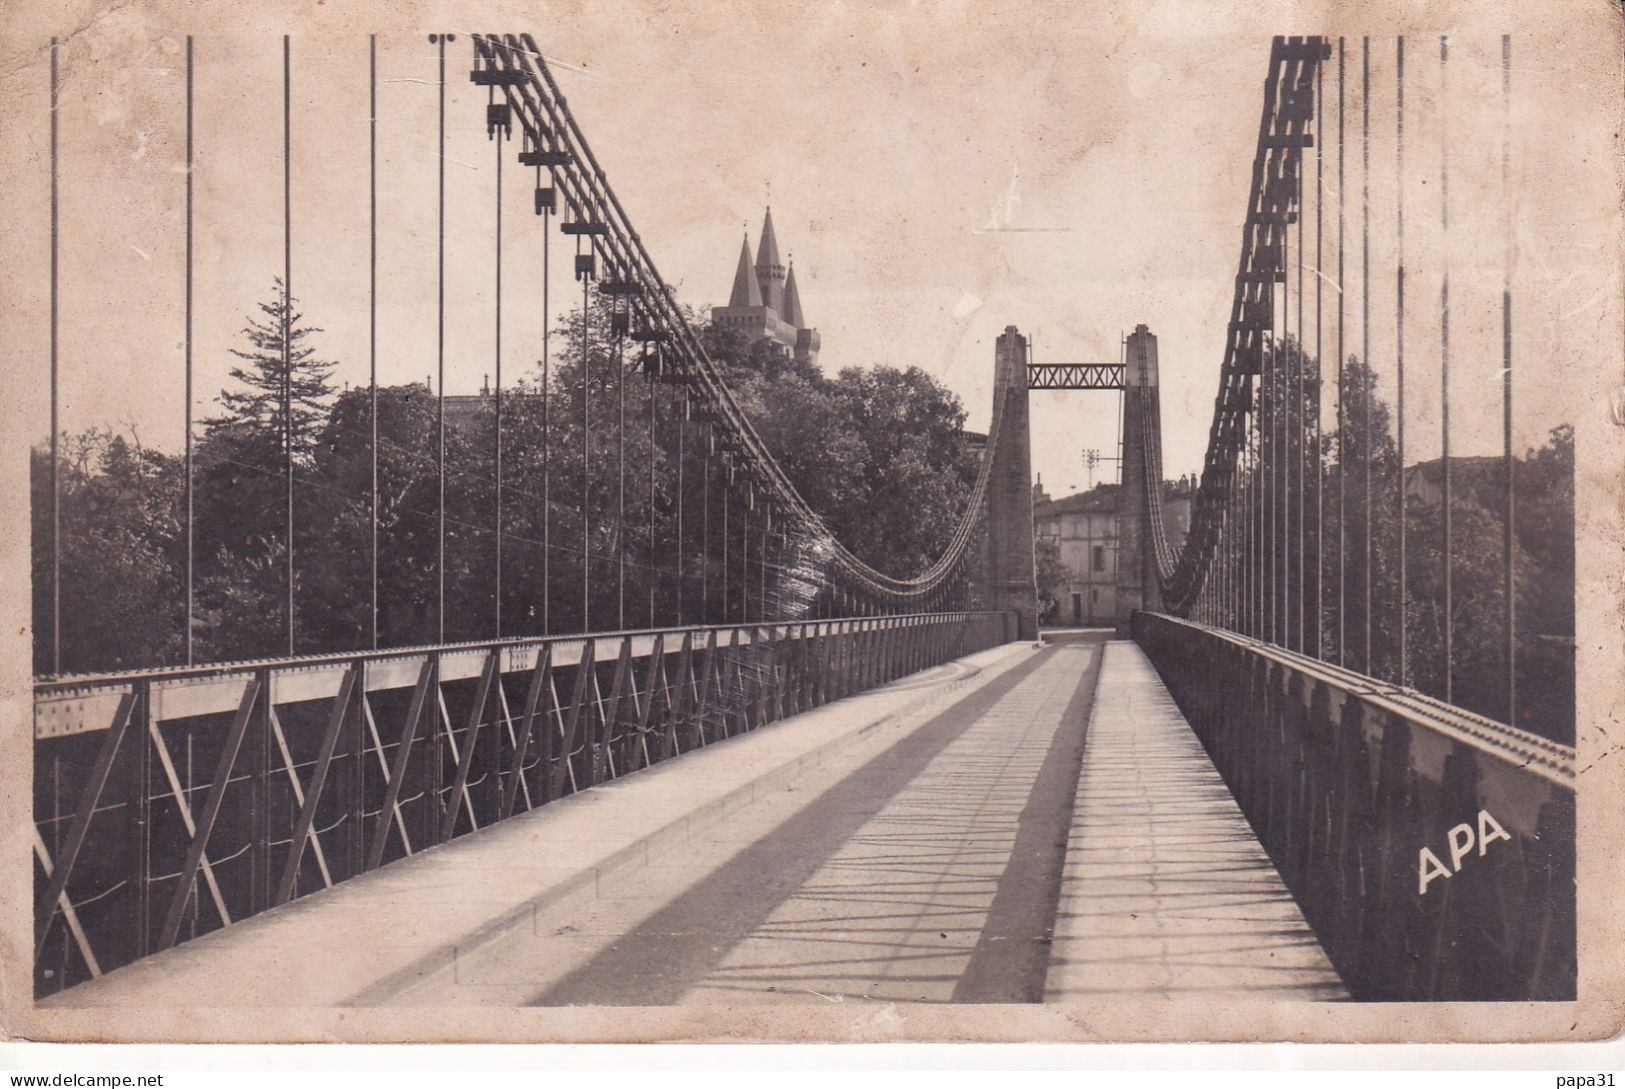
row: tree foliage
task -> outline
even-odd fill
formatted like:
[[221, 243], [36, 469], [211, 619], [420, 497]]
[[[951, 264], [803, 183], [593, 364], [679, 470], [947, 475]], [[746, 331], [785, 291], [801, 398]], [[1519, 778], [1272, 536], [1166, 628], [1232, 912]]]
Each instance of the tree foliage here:
[[[374, 527], [376, 523], [378, 643], [386, 647], [489, 638], [498, 633], [496, 399], [462, 399], [444, 428], [444, 535], [438, 399], [426, 385], [402, 385], [377, 390], [377, 503], [373, 505], [373, 400], [370, 389], [334, 390], [319, 335], [278, 281], [246, 325], [219, 415], [206, 420], [195, 449], [195, 655], [202, 662], [286, 653], [288, 440], [292, 432], [294, 647], [303, 654], [372, 646]], [[754, 495], [681, 384], [647, 380], [657, 349], [612, 334], [609, 303], [601, 298], [562, 318], [545, 378], [539, 360], [503, 392], [501, 430], [502, 530], [501, 633], [515, 635], [797, 614], [821, 588], [828, 558], [792, 533], [764, 495]], [[950, 539], [974, 480], [977, 462], [959, 438], [965, 413], [955, 397], [919, 369], [848, 369], [831, 379], [764, 342], [750, 344], [690, 316], [740, 406], [788, 477], [844, 544], [880, 570], [907, 576], [935, 560]], [[65, 671], [171, 664], [184, 655], [184, 474], [182, 460], [103, 432], [73, 439], [64, 473]], [[36, 453], [36, 622], [44, 632], [49, 622], [47, 462]]]
[[205, 421], [206, 436], [226, 432], [240, 436], [253, 436], [266, 446], [282, 450], [285, 431], [290, 435], [295, 459], [308, 462], [313, 443], [325, 420], [333, 393], [331, 373], [336, 363], [318, 358], [311, 338], [323, 330], [305, 324], [296, 299], [291, 298], [279, 276], [273, 280], [272, 298], [257, 305], [260, 317], [250, 316], [242, 334], [247, 343], [246, 349], [229, 349], [241, 363], [229, 369], [230, 378], [239, 385], [222, 390], [218, 398], [225, 414]]
[[[1439, 460], [1409, 462], [1401, 472], [1392, 408], [1378, 396], [1376, 373], [1353, 355], [1342, 368], [1342, 408], [1322, 438], [1324, 531], [1315, 536], [1312, 516], [1298, 532], [1295, 507], [1288, 507], [1283, 543], [1289, 611], [1320, 587], [1319, 637], [1323, 656], [1363, 673], [1410, 686], [1502, 722], [1508, 718], [1505, 555], [1506, 469], [1500, 458], [1452, 457], [1448, 690], [1446, 685], [1444, 508]], [[1574, 690], [1573, 436], [1568, 426], [1552, 430], [1547, 443], [1514, 460], [1515, 524], [1513, 551], [1517, 701], [1516, 725], [1566, 743], [1573, 740]], [[1301, 406], [1266, 381], [1260, 419], [1313, 418], [1318, 406], [1317, 362], [1288, 343], [1282, 367], [1304, 366]], [[1242, 585], [1246, 556], [1239, 556], [1229, 585]], [[1400, 511], [1405, 529], [1403, 596], [1400, 580]], [[1294, 568], [1303, 556], [1306, 586], [1297, 587]], [[1255, 477], [1255, 489], [1268, 484], [1270, 476]]]
[[1070, 572], [1063, 562], [1059, 541], [1048, 536], [1038, 536], [1035, 540], [1035, 571], [1038, 599], [1038, 618], [1040, 624], [1054, 624], [1060, 621], [1062, 613], [1062, 602], [1071, 578]]
[[[315, 596], [302, 592], [301, 580], [318, 577], [325, 561], [320, 538], [301, 540], [301, 530], [326, 524], [331, 504], [314, 471], [317, 434], [327, 419], [334, 393], [330, 375], [335, 363], [320, 358], [312, 339], [321, 330], [308, 324], [279, 278], [275, 279], [270, 300], [260, 303], [242, 332], [246, 347], [231, 352], [241, 363], [229, 371], [233, 384], [219, 393], [221, 415], [207, 419], [197, 445], [194, 483], [198, 653], [206, 660], [263, 656], [287, 650], [288, 551], [291, 544], [295, 557], [293, 593], [296, 631], [306, 625], [298, 610]], [[295, 539], [288, 540], [287, 495], [289, 467], [294, 475]], [[303, 562], [305, 547], [315, 545], [315, 564]]]
[[[184, 635], [184, 540], [181, 522], [181, 460], [105, 430], [92, 430], [62, 439], [59, 475], [61, 503], [60, 544], [61, 639], [63, 671], [115, 670], [174, 661], [181, 652]], [[35, 672], [45, 674], [52, 671], [51, 523], [49, 517], [51, 484], [49, 451], [36, 447], [32, 452], [32, 562]]]

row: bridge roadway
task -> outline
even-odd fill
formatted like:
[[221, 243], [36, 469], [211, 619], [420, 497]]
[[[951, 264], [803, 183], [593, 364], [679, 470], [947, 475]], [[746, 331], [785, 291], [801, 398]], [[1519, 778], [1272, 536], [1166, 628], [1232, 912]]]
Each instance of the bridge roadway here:
[[46, 1000], [50, 1006], [665, 1005], [701, 1002], [1024, 1002], [1188, 994], [1304, 999], [1344, 998], [1343, 987], [1208, 759], [1138, 647], [1097, 632], [1058, 633], [1040, 650], [1023, 643], [994, 648], [598, 787], [136, 963]]

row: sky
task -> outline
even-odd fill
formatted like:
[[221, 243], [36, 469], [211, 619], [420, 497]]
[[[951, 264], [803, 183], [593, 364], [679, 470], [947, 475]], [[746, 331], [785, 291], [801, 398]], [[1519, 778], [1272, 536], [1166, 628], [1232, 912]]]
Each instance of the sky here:
[[[60, 384], [63, 427], [112, 426], [166, 449], [179, 448], [184, 407], [185, 35], [194, 34], [194, 413], [210, 416], [246, 319], [282, 270], [282, 33], [291, 33], [293, 288], [342, 382], [368, 381], [368, 33], [378, 34], [378, 370], [382, 383], [423, 380], [436, 372], [437, 52], [430, 31], [458, 33], [447, 54], [446, 391], [474, 392], [495, 369], [495, 150], [484, 134], [484, 91], [468, 83], [469, 30], [533, 33], [608, 177], [664, 277], [696, 308], [726, 302], [743, 230], [754, 244], [770, 201], [782, 251], [793, 256], [805, 312], [822, 337], [821, 366], [921, 366], [962, 397], [973, 430], [987, 427], [995, 337], [1011, 324], [1030, 337], [1037, 362], [1114, 361], [1121, 337], [1143, 322], [1159, 337], [1167, 473], [1195, 472], [1202, 462], [1225, 335], [1272, 33], [1346, 35], [1345, 350], [1376, 360], [1387, 396], [1395, 394], [1397, 205], [1406, 204], [1408, 461], [1438, 454], [1443, 271], [1451, 274], [1452, 452], [1490, 453], [1499, 447], [1502, 278], [1513, 290], [1516, 427], [1520, 447], [1586, 410], [1618, 385], [1618, 239], [1598, 225], [1618, 219], [1611, 121], [1588, 74], [1616, 63], [1618, 21], [1589, 36], [1539, 16], [1469, 4], [1256, 5], [1134, 4], [827, 3], [800, 7], [632, 0], [618, 6], [544, 3], [230, 6], [68, 4], [10, 22], [0, 43], [13, 119], [0, 177], [21, 212], [3, 227], [7, 250], [0, 343], [21, 416], [44, 437], [48, 348], [48, 37], [60, 33]], [[503, 380], [531, 373], [540, 354], [542, 241], [527, 174], [510, 161], [504, 172]], [[1053, 495], [1085, 486], [1084, 450], [1115, 454], [1117, 398], [1107, 393], [1033, 393], [1033, 466]], [[1321, 286], [1323, 356], [1335, 366], [1335, 185], [1328, 131], [1319, 187], [1306, 195], [1305, 284]], [[1500, 188], [1500, 33], [1514, 35], [1511, 185]], [[556, 317], [575, 300], [570, 239], [553, 236], [550, 310]], [[1371, 35], [1370, 172], [1359, 194], [1361, 41]], [[1407, 34], [1406, 170], [1398, 171], [1395, 33]], [[1309, 227], [1319, 191], [1324, 214], [1319, 277]], [[1442, 228], [1441, 169], [1448, 155], [1451, 227]], [[1448, 84], [1440, 78], [1439, 34], [1452, 39]], [[1369, 200], [1370, 242], [1356, 236]]]

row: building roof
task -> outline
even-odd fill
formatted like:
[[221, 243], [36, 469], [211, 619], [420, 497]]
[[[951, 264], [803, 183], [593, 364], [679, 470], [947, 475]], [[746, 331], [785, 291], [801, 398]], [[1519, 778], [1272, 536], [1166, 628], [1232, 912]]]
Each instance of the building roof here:
[[1120, 485], [1102, 483], [1088, 491], [1040, 503], [1035, 505], [1035, 517], [1053, 516], [1076, 513], [1117, 513], [1120, 501]]
[[[1121, 485], [1116, 483], [1102, 483], [1085, 492], [1035, 503], [1034, 517], [1053, 517], [1065, 514], [1090, 513], [1119, 513], [1121, 501]], [[1182, 480], [1163, 482], [1164, 502], [1191, 499], [1192, 489], [1182, 486]]]
[[748, 237], [742, 241], [742, 248], [729, 303], [729, 307], [758, 307], [763, 305], [760, 289], [754, 272], [751, 265]]
[[765, 271], [782, 264], [780, 257], [771, 215], [771, 208], [768, 207], [765, 214], [763, 228], [756, 260], [757, 270]]
[[[1450, 459], [1452, 475], [1465, 472], [1470, 475], [1491, 472], [1499, 472], [1504, 463], [1503, 457], [1496, 455], [1470, 455], [1468, 456], [1455, 456]], [[1443, 471], [1443, 458], [1435, 458], [1427, 461], [1414, 463], [1406, 469], [1405, 474], [1408, 480], [1413, 480], [1418, 477], [1429, 482], [1442, 481]]]
[[784, 291], [784, 296], [781, 316], [792, 325], [799, 329], [805, 327], [805, 321], [800, 302], [794, 274], [793, 263], [790, 267]]

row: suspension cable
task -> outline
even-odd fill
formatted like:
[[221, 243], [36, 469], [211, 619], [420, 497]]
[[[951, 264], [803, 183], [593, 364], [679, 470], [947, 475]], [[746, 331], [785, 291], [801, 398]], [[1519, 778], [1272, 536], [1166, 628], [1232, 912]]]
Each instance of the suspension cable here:
[[58, 38], [51, 39], [50, 72], [50, 457], [51, 587], [51, 674], [61, 675], [61, 489], [59, 349], [59, 111]]
[[437, 604], [436, 608], [437, 642], [445, 643], [446, 529], [446, 434], [445, 401], [445, 109], [446, 88], [445, 67], [446, 44], [453, 37], [447, 34], [431, 34], [429, 40], [439, 46], [437, 189], [437, 374], [436, 378], [437, 452], [436, 460], [438, 493], [437, 512]]
[[[541, 596], [542, 604], [541, 627], [543, 635], [552, 633], [550, 612], [552, 556], [551, 539], [550, 438], [550, 411], [553, 393], [551, 374], [550, 335], [550, 289], [551, 269], [550, 252], [551, 220], [555, 204], [555, 188], [542, 186], [542, 166], [538, 161], [535, 178], [535, 211], [543, 217], [542, 243], [541, 388], [541, 526], [542, 561]], [[542, 149], [539, 137], [535, 147]]]
[[[647, 511], [648, 549], [648, 623], [651, 628], [656, 627], [656, 599], [657, 579], [654, 574], [657, 568], [656, 551], [656, 507], [657, 400], [658, 386], [656, 380], [652, 379], [645, 383], [648, 402], [648, 499]], [[657, 355], [656, 362], [657, 368], [660, 362]]]
[[496, 637], [501, 638], [503, 631], [502, 588], [503, 562], [503, 514], [502, 291], [503, 281], [502, 258], [502, 211], [504, 142], [511, 130], [505, 120], [498, 128], [488, 134], [494, 143], [496, 160], [495, 192], [494, 345], [494, 512], [494, 551], [493, 600]]
[[1323, 305], [1322, 290], [1325, 279], [1323, 241], [1324, 172], [1324, 66], [1317, 66], [1315, 139], [1316, 153], [1315, 300], [1315, 323], [1316, 327], [1313, 423], [1313, 454], [1315, 469], [1315, 582], [1312, 655], [1323, 656], [1324, 565], [1325, 477], [1322, 433], [1324, 374], [1323, 351]]
[[[730, 606], [729, 597], [730, 569], [729, 564], [730, 542], [729, 524], [732, 490], [725, 487], [721, 499], [721, 513], [722, 517], [721, 534], [721, 622], [728, 623]], [[732, 477], [732, 466], [728, 465], [728, 476]]]
[[[1270, 587], [1269, 640], [1278, 645], [1285, 645], [1285, 535], [1288, 514], [1285, 509], [1287, 457], [1286, 451], [1287, 411], [1283, 389], [1286, 363], [1286, 345], [1289, 338], [1291, 284], [1287, 266], [1290, 253], [1290, 212], [1281, 222], [1279, 244], [1281, 257], [1279, 270], [1281, 285], [1280, 339], [1274, 341], [1269, 358], [1268, 382], [1270, 399], [1269, 461], [1271, 518], [1269, 540]], [[1272, 312], [1271, 316], [1273, 340], [1275, 316]], [[1283, 175], [1290, 165], [1282, 163]]]
[[1442, 547], [1443, 585], [1441, 622], [1443, 646], [1443, 699], [1453, 703], [1453, 610], [1452, 557], [1453, 546], [1452, 479], [1450, 455], [1450, 399], [1449, 367], [1450, 361], [1449, 236], [1448, 53], [1448, 37], [1440, 35], [1440, 183], [1442, 280], [1441, 287], [1441, 405]]
[[835, 563], [878, 592], [919, 597], [959, 567], [974, 519], [968, 511], [951, 543], [936, 563], [914, 579], [893, 579], [869, 568], [846, 551], [795, 491], [735, 401], [680, 312], [667, 286], [658, 276], [639, 239], [625, 224], [625, 215], [557, 91], [557, 86], [529, 35], [514, 39], [515, 45], [495, 53], [495, 63], [524, 74], [525, 79], [501, 83], [507, 96], [539, 121], [545, 116], [551, 131], [562, 138], [573, 161], [561, 179], [571, 188], [571, 199], [600, 213], [608, 230], [596, 236], [593, 244], [639, 273], [651, 289], [651, 311], [683, 355], [682, 375], [704, 396], [737, 443], [747, 473], [794, 512], [795, 519], [831, 549]]
[[1349, 440], [1348, 433], [1345, 327], [1346, 280], [1345, 273], [1346, 233], [1346, 144], [1345, 131], [1346, 109], [1346, 51], [1344, 38], [1340, 37], [1338, 43], [1338, 204], [1337, 424], [1338, 444], [1338, 524], [1337, 665], [1347, 665], [1347, 497]]
[[1370, 38], [1365, 36], [1362, 40], [1362, 244], [1361, 257], [1362, 293], [1362, 373], [1359, 379], [1359, 398], [1361, 413], [1362, 478], [1363, 482], [1362, 527], [1363, 567], [1362, 588], [1364, 599], [1362, 614], [1364, 641], [1361, 670], [1369, 675], [1372, 671], [1372, 613], [1374, 578], [1373, 564], [1372, 473], [1374, 456], [1371, 412], [1376, 374], [1370, 353], [1370, 202]]
[[[185, 100], [186, 122], [184, 360], [184, 467], [185, 575], [184, 656], [186, 666], [194, 664], [195, 568], [195, 501], [193, 420], [194, 400], [193, 329], [194, 286], [194, 79], [193, 38], [189, 34], [186, 39], [186, 83]], [[376, 625], [374, 625], [374, 646], [376, 650]]]
[[679, 626], [685, 624], [685, 581], [687, 572], [684, 564], [685, 524], [685, 491], [684, 468], [686, 449], [686, 427], [689, 409], [689, 394], [686, 388], [682, 392], [680, 409], [677, 414], [676, 467], [676, 521], [674, 569], [674, 586], [676, 594], [676, 621]]
[[612, 335], [614, 339], [614, 363], [618, 417], [616, 435], [617, 469], [617, 514], [615, 535], [617, 559], [617, 605], [618, 627], [621, 631], [626, 629], [626, 552], [627, 548], [625, 435], [626, 431], [626, 398], [625, 365], [623, 348], [624, 336], [616, 321], [620, 311], [620, 296], [612, 298]]
[[751, 564], [753, 535], [758, 535], [757, 516], [754, 490], [748, 483], [742, 502], [740, 556], [741, 608], [741, 622], [748, 622], [753, 618]]
[[[581, 547], [581, 632], [591, 631], [590, 608], [591, 559], [590, 539], [591, 527], [591, 426], [590, 417], [591, 379], [588, 336], [590, 324], [589, 281], [583, 262], [582, 235], [576, 236], [576, 274], [582, 285], [580, 348], [581, 352], [580, 377], [582, 392], [581, 458], [582, 466], [581, 513], [582, 524]], [[585, 216], [585, 209], [575, 204], [574, 211], [579, 223]]]
[[1304, 407], [1304, 295], [1304, 245], [1305, 241], [1303, 172], [1300, 159], [1293, 158], [1294, 200], [1297, 208], [1297, 271], [1295, 327], [1296, 333], [1289, 350], [1290, 403], [1291, 423], [1289, 434], [1295, 445], [1289, 452], [1292, 472], [1296, 479], [1295, 496], [1291, 508], [1295, 521], [1293, 545], [1288, 552], [1288, 560], [1296, 559], [1295, 582], [1292, 587], [1292, 599], [1296, 604], [1296, 639], [1292, 649], [1302, 652], [1306, 649], [1305, 634], [1305, 487], [1306, 423]]
[[187, 612], [185, 616], [185, 659], [190, 666], [193, 662], [192, 619], [195, 612], [195, 586], [197, 582], [197, 555], [195, 551], [195, 485], [193, 481], [192, 444], [192, 124], [192, 36], [187, 33], [187, 256], [187, 298], [185, 302], [185, 372], [185, 449], [184, 461], [185, 481], [185, 530], [187, 534]]
[[1402, 686], [1408, 685], [1408, 599], [1405, 464], [1405, 374], [1404, 368], [1405, 282], [1404, 184], [1404, 35], [1396, 38], [1396, 224], [1397, 246], [1396, 279], [1396, 435], [1397, 469], [1395, 484], [1395, 518], [1397, 529], [1397, 618], [1397, 659], [1396, 682]]
[[289, 35], [283, 35], [283, 68], [283, 157], [284, 267], [282, 319], [282, 355], [285, 495], [286, 505], [286, 555], [285, 560], [287, 653], [290, 658], [295, 654], [294, 488], [292, 354], [291, 350], [293, 298], [291, 276], [291, 48]]
[[1268, 639], [1266, 623], [1266, 509], [1267, 465], [1265, 460], [1264, 433], [1266, 422], [1263, 414], [1264, 400], [1264, 376], [1261, 372], [1256, 381], [1259, 410], [1254, 413], [1251, 456], [1252, 470], [1252, 531], [1253, 637], [1262, 640]]
[[[711, 459], [701, 458], [703, 477], [702, 505], [701, 556], [701, 621], [710, 622], [711, 612], [710, 592], [711, 540], [710, 498], [711, 488]], [[709, 428], [707, 428], [707, 442], [709, 443]]]
[[372, 650], [379, 649], [379, 457], [379, 393], [377, 367], [377, 76], [376, 33], [369, 37], [369, 428], [370, 497], [369, 502], [370, 633]]
[[1505, 253], [1503, 271], [1502, 312], [1503, 456], [1505, 467], [1505, 508], [1503, 532], [1504, 572], [1504, 604], [1507, 722], [1517, 727], [1516, 593], [1514, 552], [1516, 503], [1515, 481], [1516, 467], [1513, 450], [1513, 375], [1511, 285], [1513, 254], [1513, 231], [1510, 181], [1511, 35], [1503, 35], [1501, 44], [1502, 80], [1502, 99], [1501, 198], [1504, 210]]

